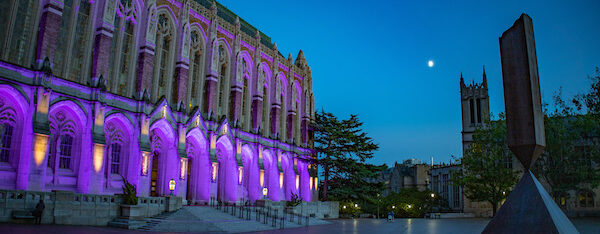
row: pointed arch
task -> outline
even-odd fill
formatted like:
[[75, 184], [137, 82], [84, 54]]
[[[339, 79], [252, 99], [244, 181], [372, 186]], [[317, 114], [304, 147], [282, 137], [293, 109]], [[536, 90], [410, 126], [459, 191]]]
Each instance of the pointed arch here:
[[156, 34], [156, 40], [155, 59], [153, 75], [153, 85], [152, 92], [155, 102], [164, 96], [167, 99], [168, 103], [173, 103], [171, 92], [172, 91], [174, 67], [176, 39], [177, 19], [169, 7], [165, 5], [157, 7], [158, 20]]
[[199, 127], [195, 127], [188, 132], [186, 136], [186, 149], [189, 161], [188, 166], [189, 170], [187, 182], [187, 199], [193, 202], [206, 202], [210, 200], [210, 174], [211, 166], [210, 157], [208, 151], [208, 141]]
[[189, 55], [190, 59], [190, 64], [189, 69], [187, 97], [190, 110], [200, 105], [203, 101], [202, 89], [204, 89], [205, 77], [206, 47], [205, 49], [207, 39], [203, 29], [199, 23], [192, 23], [190, 27], [191, 31], [190, 36], [190, 51]]

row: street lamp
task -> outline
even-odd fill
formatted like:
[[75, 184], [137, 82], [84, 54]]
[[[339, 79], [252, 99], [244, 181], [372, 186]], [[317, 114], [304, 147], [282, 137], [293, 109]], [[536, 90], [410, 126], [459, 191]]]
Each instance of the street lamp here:
[[263, 190], [263, 194], [265, 201], [266, 199], [266, 198], [268, 191], [267, 187], [264, 187]]
[[392, 206], [392, 209], [395, 209], [395, 206]]
[[344, 204], [343, 209], [346, 209], [346, 206]]
[[436, 194], [432, 193], [430, 194], [431, 198], [434, 198], [436, 196], [434, 195]]
[[412, 207], [413, 206], [409, 204], [408, 207], [408, 209], [411, 209]]
[[176, 183], [174, 179], [171, 179], [169, 183], [170, 195], [172, 196], [173, 194], [174, 189], [175, 191], [175, 187]]
[[359, 206], [356, 204], [354, 204], [354, 207], [357, 208]]

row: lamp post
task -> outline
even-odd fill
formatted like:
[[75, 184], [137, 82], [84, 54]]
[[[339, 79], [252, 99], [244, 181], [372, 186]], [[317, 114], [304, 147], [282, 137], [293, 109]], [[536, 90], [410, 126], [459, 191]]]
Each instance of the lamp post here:
[[172, 196], [173, 194], [174, 189], [175, 191], [175, 187], [176, 183], [174, 179], [171, 179], [169, 183], [170, 195]]
[[269, 188], [265, 187], [264, 186], [263, 191], [264, 200], [266, 200], [266, 197], [268, 193], [268, 189]]

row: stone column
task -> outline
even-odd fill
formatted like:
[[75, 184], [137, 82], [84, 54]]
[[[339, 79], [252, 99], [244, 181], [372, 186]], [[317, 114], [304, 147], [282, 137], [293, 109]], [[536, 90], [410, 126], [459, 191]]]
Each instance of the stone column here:
[[262, 114], [263, 102], [262, 97], [261, 97], [257, 95], [253, 97], [251, 109], [252, 110], [251, 114], [252, 118], [252, 130], [256, 132], [257, 130], [260, 125], [263, 130], [266, 126], [260, 124], [262, 120]]
[[280, 122], [280, 108], [279, 104], [273, 104], [271, 108], [271, 116], [270, 114], [271, 120], [270, 118], [271, 126], [271, 135], [274, 136], [279, 132]]
[[141, 32], [137, 37], [138, 41], [140, 41], [139, 46], [136, 80], [136, 94], [141, 95], [145, 90], [149, 95], [151, 92], [151, 82], [153, 73], [155, 50], [157, 20], [156, 5], [151, 4], [144, 9], [142, 20], [137, 22], [143, 22], [140, 24]]
[[217, 85], [218, 83], [218, 78], [217, 74], [211, 71], [210, 70], [206, 77], [206, 82], [204, 87], [206, 96], [204, 97], [206, 105], [205, 108], [209, 116], [213, 116], [216, 112], [217, 107], [218, 89]]
[[56, 1], [48, 1], [43, 5], [42, 9], [42, 13], [40, 19], [40, 26], [38, 36], [38, 41], [36, 61], [39, 68], [45, 58], [48, 57], [53, 65], [54, 58], [54, 54], [56, 49], [56, 45], [58, 38], [59, 26], [60, 28], [63, 8], [64, 4], [59, 0]]
[[294, 127], [295, 127], [294, 124], [295, 113], [294, 111], [290, 111], [287, 116], [287, 122], [286, 120], [287, 130], [287, 139], [294, 139], [294, 132], [297, 131]]
[[98, 2], [100, 5], [97, 17], [97, 24], [98, 26], [95, 31], [92, 64], [92, 78], [96, 78], [103, 74], [104, 79], [115, 79], [112, 77], [108, 77], [109, 60], [114, 27], [110, 27], [114, 24], [114, 18], [116, 6], [115, 1], [106, 1], [102, 2]]
[[242, 106], [242, 97], [243, 99], [242, 88], [238, 85], [240, 84], [234, 84], [231, 89], [230, 101], [229, 106], [230, 104], [228, 116], [229, 120], [232, 123], [236, 122], [238, 126], [239, 125], [241, 116]]
[[182, 103], [185, 105], [187, 100], [186, 101], [187, 93], [187, 86], [189, 67], [187, 63], [183, 61], [181, 61], [177, 63], [175, 70], [175, 84], [173, 85], [177, 85], [177, 92], [175, 96], [176, 96], [176, 100], [172, 100], [172, 102], [177, 104]]

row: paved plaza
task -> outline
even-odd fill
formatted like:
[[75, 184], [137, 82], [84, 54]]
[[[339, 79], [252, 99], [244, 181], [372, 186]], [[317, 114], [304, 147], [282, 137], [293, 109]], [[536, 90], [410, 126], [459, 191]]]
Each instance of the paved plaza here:
[[[381, 233], [417, 233], [421, 234], [436, 233], [480, 233], [489, 221], [488, 219], [398, 219], [391, 223], [389, 223], [384, 220], [362, 219], [349, 219], [347, 220], [329, 220], [330, 224], [293, 228], [281, 230], [264, 230], [264, 227], [257, 227], [248, 221], [246, 231], [253, 227], [260, 231], [253, 233], [316, 233], [323, 233], [327, 234], [342, 233], [366, 233], [370, 234]], [[105, 227], [75, 226], [19, 224], [3, 223], [0, 226], [0, 233], [21, 233], [26, 234], [49, 233], [64, 234], [87, 233], [95, 234], [98, 233], [125, 233], [129, 234], [144, 233], [149, 233], [148, 231], [128, 230]], [[245, 225], [241, 223], [214, 222], [200, 223], [193, 224], [192, 222], [183, 221], [178, 224], [172, 223], [161, 228], [159, 228], [164, 230], [150, 233], [171, 233], [175, 232], [186, 233], [207, 233], [205, 232], [186, 232], [181, 230], [196, 225], [208, 225], [214, 229], [207, 232], [228, 233]], [[594, 233], [600, 233], [600, 218], [586, 218], [584, 219], [572, 219], [573, 222], [581, 234]], [[163, 229], [170, 225], [180, 226], [172, 230]], [[232, 226], [227, 231], [220, 228], [228, 225]], [[180, 220], [184, 220], [183, 217], [176, 217]]]

